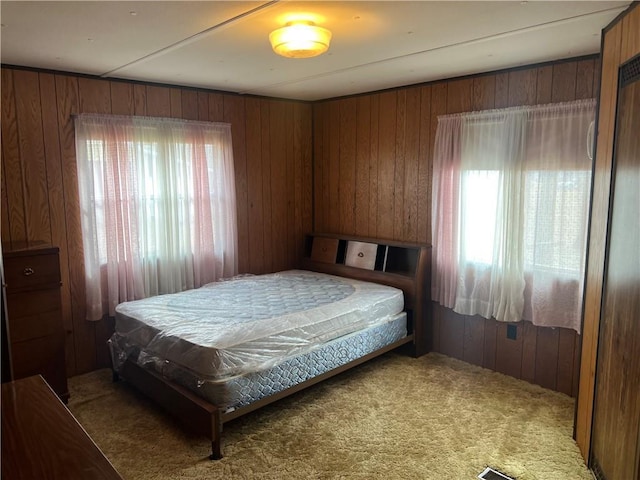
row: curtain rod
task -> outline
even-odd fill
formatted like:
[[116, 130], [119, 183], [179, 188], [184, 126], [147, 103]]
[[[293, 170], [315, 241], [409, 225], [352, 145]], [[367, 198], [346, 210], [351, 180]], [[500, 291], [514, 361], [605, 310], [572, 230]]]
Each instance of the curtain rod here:
[[438, 121], [443, 120], [463, 117], [472, 119], [484, 116], [497, 115], [520, 111], [535, 113], [542, 111], [565, 107], [576, 106], [574, 107], [589, 106], [596, 106], [596, 101], [595, 97], [590, 99], [586, 99], [573, 101], [535, 105], [527, 105], [494, 109], [458, 113], [441, 115], [438, 116]]

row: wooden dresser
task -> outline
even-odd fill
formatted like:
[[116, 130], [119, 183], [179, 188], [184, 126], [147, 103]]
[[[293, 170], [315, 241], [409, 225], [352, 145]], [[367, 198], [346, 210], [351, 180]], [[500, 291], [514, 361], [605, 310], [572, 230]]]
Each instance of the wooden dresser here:
[[42, 375], [62, 400], [66, 402], [69, 396], [67, 385], [65, 357], [65, 337], [61, 305], [59, 251], [57, 247], [46, 247], [4, 251], [3, 258], [6, 292], [8, 325], [11, 355], [11, 364], [14, 380], [38, 374]]

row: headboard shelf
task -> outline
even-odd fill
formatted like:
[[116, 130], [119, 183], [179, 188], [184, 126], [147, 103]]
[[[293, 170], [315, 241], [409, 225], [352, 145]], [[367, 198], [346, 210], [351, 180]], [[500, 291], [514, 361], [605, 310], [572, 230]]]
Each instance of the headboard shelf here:
[[431, 347], [431, 311], [429, 298], [430, 286], [430, 263], [431, 245], [328, 233], [313, 233], [306, 236], [304, 254], [301, 266], [305, 269], [389, 285], [403, 290], [405, 298], [405, 308], [408, 314], [410, 332], [414, 335], [414, 354], [418, 356], [427, 353]]

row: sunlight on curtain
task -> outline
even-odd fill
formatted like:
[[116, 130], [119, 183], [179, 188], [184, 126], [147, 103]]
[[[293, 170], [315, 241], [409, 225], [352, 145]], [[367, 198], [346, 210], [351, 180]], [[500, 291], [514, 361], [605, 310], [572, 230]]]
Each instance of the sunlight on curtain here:
[[512, 322], [527, 319], [537, 325], [573, 328], [579, 332], [580, 325], [591, 173], [589, 134], [595, 118], [595, 100], [477, 112], [439, 117], [434, 154], [433, 201], [433, 266], [432, 299], [459, 313]]
[[87, 318], [96, 321], [106, 314], [113, 315], [115, 307], [120, 302], [191, 289], [237, 272], [235, 183], [230, 125], [226, 124], [188, 121], [173, 119], [102, 115], [78, 115], [75, 120], [77, 162], [86, 280]]

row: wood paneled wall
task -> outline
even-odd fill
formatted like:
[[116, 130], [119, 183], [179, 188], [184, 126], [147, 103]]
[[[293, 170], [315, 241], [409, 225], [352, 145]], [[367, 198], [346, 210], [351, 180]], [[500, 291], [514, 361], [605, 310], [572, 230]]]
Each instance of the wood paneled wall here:
[[2, 137], [1, 233], [3, 248], [7, 250], [20, 243], [48, 242], [60, 247], [64, 320], [66, 332], [67, 372], [70, 376], [108, 365], [109, 360], [106, 341], [114, 328], [109, 320], [94, 323], [85, 321], [85, 293], [75, 151], [73, 115], [80, 113], [103, 113], [170, 117], [231, 123], [232, 132], [238, 208], [239, 268], [241, 272], [263, 273], [295, 267], [302, 254], [303, 236], [312, 229], [312, 106], [308, 103], [255, 98], [195, 89], [99, 79], [88, 77], [3, 67], [1, 71], [2, 109], [1, 113]]
[[[316, 231], [359, 235], [408, 241], [431, 242], [431, 204], [432, 150], [438, 115], [523, 105], [543, 104], [596, 97], [601, 62], [595, 56], [578, 59], [456, 79], [315, 103], [313, 108], [314, 124], [314, 227]], [[573, 330], [539, 328], [527, 323], [518, 324], [516, 340], [506, 339], [506, 325], [477, 317], [464, 317], [436, 308], [434, 316], [434, 350], [572, 395], [576, 395], [579, 344], [580, 338]]]

